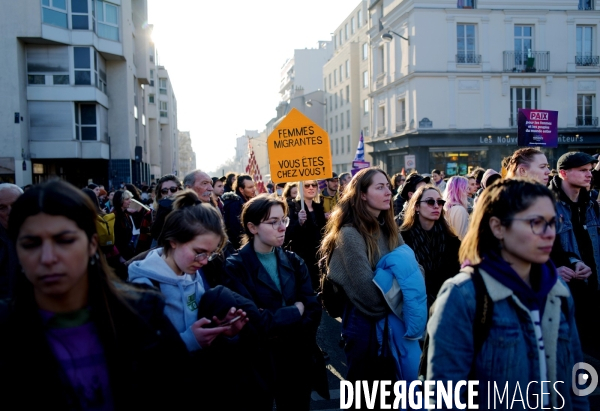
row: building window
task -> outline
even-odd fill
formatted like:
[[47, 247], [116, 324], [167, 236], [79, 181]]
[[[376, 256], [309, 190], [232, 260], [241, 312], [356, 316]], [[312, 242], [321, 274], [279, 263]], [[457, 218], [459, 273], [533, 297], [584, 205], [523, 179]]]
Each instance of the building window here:
[[334, 86], [337, 85], [337, 69], [334, 69], [333, 75], [334, 85]]
[[59, 27], [68, 28], [67, 11], [67, 7], [66, 0], [42, 0], [42, 22], [46, 24], [54, 25]]
[[405, 99], [400, 99], [399, 101], [398, 99], [397, 112], [397, 118], [396, 131], [398, 132], [403, 131], [406, 127], [406, 103]]
[[356, 29], [356, 22], [355, 17], [352, 17], [351, 20], [351, 33], [354, 34]]
[[350, 65], [349, 60], [346, 60], [345, 65], [345, 70], [346, 78], [349, 78], [350, 70]]
[[466, 9], [471, 9], [475, 8], [475, 0], [457, 0], [457, 8]]
[[362, 27], [362, 10], [358, 10], [357, 15], [357, 23], [359, 28]]
[[347, 128], [350, 128], [350, 110], [347, 110]]
[[97, 121], [96, 104], [90, 104], [76, 103], [75, 108], [75, 116], [76, 138], [77, 140], [88, 141], [97, 141]]
[[330, 117], [329, 120], [329, 131], [330, 133], [333, 132], [333, 118]]
[[[341, 154], [344, 154], [344, 138], [343, 136], [340, 138], [341, 142]], [[343, 120], [342, 123], [343, 125]]]
[[98, 36], [112, 40], [119, 41], [118, 11], [118, 6], [112, 4], [105, 1], [96, 0], [96, 7], [97, 31]]
[[368, 71], [364, 71], [363, 74], [363, 88], [367, 88], [369, 86], [369, 82]]
[[350, 101], [350, 87], [348, 84], [346, 87], [346, 102], [349, 103]]
[[161, 101], [160, 102], [160, 117], [164, 117], [164, 118], [168, 117], [167, 104], [167, 102]]
[[94, 63], [95, 73], [96, 87], [106, 94], [107, 92], [107, 83], [106, 68], [106, 64], [104, 59], [99, 53], [94, 51]]
[[327, 90], [327, 79], [326, 76], [323, 80], [324, 82], [323, 84], [324, 88], [325, 93]]
[[369, 135], [370, 129], [369, 131], [369, 126], [365, 126], [367, 127], [364, 127], [363, 131], [364, 133], [363, 137], [368, 137]]
[[[344, 113], [341, 113], [340, 116], [341, 130], [345, 129], [344, 128]], [[343, 145], [342, 147], [342, 153], [343, 151]]]
[[577, 97], [577, 126], [598, 126], [598, 118], [594, 117], [595, 109], [595, 95], [591, 95], [579, 94]]
[[329, 97], [329, 110], [330, 112], [334, 109], [333, 104], [333, 99], [331, 95]]
[[335, 146], [336, 146], [335, 150], [335, 154], [338, 155], [339, 153], [339, 140], [337, 137], [335, 140]]
[[351, 152], [351, 148], [350, 135], [347, 135], [347, 144], [349, 154]]
[[336, 110], [338, 107], [338, 97], [337, 92], [334, 97], [335, 105]]
[[579, 0], [578, 5], [578, 9], [581, 10], [593, 10], [594, 8], [593, 0]]
[[152, 87], [154, 87], [154, 71], [152, 68], [150, 71], [150, 80], [149, 85]]
[[340, 107], [342, 107], [344, 103], [343, 94], [343, 89], [341, 89], [340, 92]]
[[369, 112], [369, 99], [364, 99], [363, 102], [363, 112], [364, 114], [368, 114]]
[[153, 94], [149, 94], [149, 103], [154, 104], [155, 104], [155, 95]]
[[342, 37], [342, 29], [340, 29], [339, 32], [339, 45], [341, 46], [343, 44]]
[[334, 33], [332, 40], [333, 40], [334, 48], [335, 50], [337, 47], [337, 37]]
[[44, 46], [28, 45], [26, 53], [27, 64], [28, 84], [33, 85], [52, 84], [69, 85], [69, 51], [68, 47], [60, 46]]
[[518, 109], [537, 109], [539, 105], [539, 95], [538, 88], [511, 88], [511, 96], [510, 100], [511, 108], [511, 117], [510, 122], [513, 127], [517, 126], [517, 119]]
[[598, 57], [593, 55], [593, 26], [576, 26], [576, 65], [581, 66], [585, 66], [598, 65]]
[[524, 26], [514, 25], [514, 39], [515, 61], [515, 66], [518, 71], [523, 71], [528, 66], [534, 63], [528, 63], [533, 49], [533, 26]]
[[89, 30], [88, 0], [71, 0], [71, 25], [72, 29], [77, 30]]
[[74, 55], [74, 77], [76, 85], [88, 85], [92, 84], [91, 79], [91, 48], [87, 47], [73, 47]]
[[386, 131], [386, 126], [385, 128], [386, 121], [386, 117], [385, 106], [380, 106], [378, 110], [377, 117], [378, 128], [377, 129], [377, 135], [385, 135]]
[[478, 64], [479, 60], [476, 53], [476, 28], [474, 24], [457, 24], [457, 63], [466, 64]]
[[345, 25], [344, 31], [345, 33], [345, 39], [347, 42], [349, 35], [349, 27], [347, 22]]
[[159, 93], [165, 95], [167, 94], [167, 79], [165, 78], [160, 78], [159, 81]]
[[327, 88], [331, 89], [332, 87], [332, 82], [331, 77], [332, 77], [331, 73], [329, 73], [328, 78], [329, 87]]
[[338, 117], [336, 114], [335, 119], [335, 130], [337, 133], [338, 129]]
[[343, 67], [341, 64], [339, 67], [339, 82], [342, 83], [343, 79]]
[[368, 56], [368, 43], [363, 43], [362, 50], [362, 61], [367, 60]]

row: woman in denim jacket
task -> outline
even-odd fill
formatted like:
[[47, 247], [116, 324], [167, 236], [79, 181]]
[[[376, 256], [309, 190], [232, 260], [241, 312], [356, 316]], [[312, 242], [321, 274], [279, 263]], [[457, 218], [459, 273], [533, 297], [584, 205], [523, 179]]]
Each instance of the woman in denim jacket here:
[[478, 400], [480, 409], [536, 409], [556, 407], [565, 410], [589, 410], [588, 399], [573, 394], [571, 377], [574, 364], [582, 360], [582, 353], [574, 318], [573, 300], [565, 283], [559, 278], [549, 257], [556, 232], [556, 213], [553, 196], [547, 188], [531, 181], [509, 179], [495, 184], [483, 193], [473, 214], [468, 233], [460, 248], [461, 261], [469, 261], [480, 274], [494, 306], [491, 327], [481, 347], [474, 347], [473, 321], [476, 314], [475, 289], [470, 274], [462, 273], [445, 282], [440, 291], [428, 328], [431, 339], [428, 352], [427, 375], [429, 380], [444, 381], [479, 380]]

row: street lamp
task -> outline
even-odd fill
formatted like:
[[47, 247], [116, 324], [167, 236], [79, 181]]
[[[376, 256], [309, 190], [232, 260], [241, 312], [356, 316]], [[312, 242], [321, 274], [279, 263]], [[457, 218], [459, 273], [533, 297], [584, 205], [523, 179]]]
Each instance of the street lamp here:
[[313, 101], [322, 105], [325, 106], [327, 105], [326, 100], [325, 102], [321, 102], [317, 100], [308, 99], [305, 103], [307, 107], [312, 107], [313, 103]]
[[381, 35], [381, 39], [386, 42], [389, 42], [393, 40], [393, 38], [392, 34], [394, 34], [399, 37], [405, 40], [410, 44], [409, 38], [403, 36], [391, 30], [388, 30], [388, 32]]

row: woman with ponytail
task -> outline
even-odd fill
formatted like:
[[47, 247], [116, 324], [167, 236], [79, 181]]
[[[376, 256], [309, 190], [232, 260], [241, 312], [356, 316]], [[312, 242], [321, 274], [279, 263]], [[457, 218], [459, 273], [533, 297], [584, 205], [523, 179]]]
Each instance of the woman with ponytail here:
[[237, 334], [246, 322], [245, 315], [241, 310], [232, 309], [221, 322], [226, 322], [238, 316], [244, 317], [229, 326], [214, 326], [221, 323], [216, 318], [214, 323], [208, 318], [198, 318], [198, 307], [202, 296], [210, 287], [201, 268], [215, 258], [224, 246], [227, 239], [222, 219], [217, 209], [209, 205], [200, 202], [195, 192], [189, 189], [177, 193], [173, 206], [173, 211], [168, 214], [158, 241], [159, 248], [152, 250], [144, 260], [134, 262], [129, 267], [129, 282], [142, 283], [157, 287], [165, 295], [166, 302], [165, 313], [177, 330], [190, 352], [209, 347], [219, 335], [233, 336]]
[[[165, 376], [180, 375], [185, 379], [187, 353], [175, 330], [163, 313], [163, 302], [159, 293], [146, 287], [129, 285], [117, 279], [99, 249], [95, 221], [97, 212], [89, 198], [77, 188], [63, 181], [54, 181], [30, 188], [13, 205], [8, 228], [11, 238], [15, 243], [23, 274], [17, 278], [15, 292], [10, 302], [0, 302], [0, 325], [2, 332], [0, 343], [0, 367], [8, 378], [4, 379], [0, 391], [6, 404], [17, 404], [24, 409], [147, 409], [186, 406], [184, 397], [174, 397], [169, 393], [179, 388], [177, 380]], [[23, 387], [33, 387], [35, 395], [23, 395]]]

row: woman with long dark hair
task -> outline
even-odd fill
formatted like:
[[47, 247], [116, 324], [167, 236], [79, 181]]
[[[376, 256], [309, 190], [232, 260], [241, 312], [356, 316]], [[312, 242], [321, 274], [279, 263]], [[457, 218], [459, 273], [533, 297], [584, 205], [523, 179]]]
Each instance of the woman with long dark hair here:
[[433, 303], [443, 282], [457, 273], [460, 268], [458, 254], [460, 246], [460, 241], [447, 222], [444, 215], [444, 201], [438, 188], [431, 185], [419, 187], [411, 198], [405, 211], [404, 221], [400, 229], [403, 239], [412, 248], [419, 263], [425, 270], [425, 281], [427, 293], [428, 307]]
[[[167, 318], [162, 313], [163, 300], [156, 291], [122, 283], [116, 278], [99, 250], [95, 221], [97, 212], [88, 198], [78, 189], [63, 181], [53, 181], [31, 188], [14, 203], [9, 222], [9, 232], [16, 246], [23, 273], [18, 279], [14, 297], [9, 304], [0, 304], [2, 336], [0, 340], [0, 367], [9, 377], [2, 382], [3, 397], [7, 404], [16, 404], [25, 409], [121, 409], [171, 407], [174, 400], [186, 407], [187, 398], [171, 395], [177, 387], [176, 379], [165, 378], [166, 374], [187, 378], [185, 363], [187, 356], [184, 346]], [[23, 387], [35, 387], [35, 395], [23, 395]]]
[[[523, 387], [528, 387], [525, 401], [538, 407], [574, 410], [589, 410], [588, 398], [574, 394], [571, 377], [574, 365], [583, 359], [575, 320], [573, 299], [566, 284], [558, 276], [555, 266], [549, 259], [559, 223], [553, 194], [545, 186], [526, 180], [505, 179], [490, 186], [483, 192], [473, 213], [468, 233], [461, 244], [460, 261], [469, 261], [473, 266], [445, 282], [439, 293], [428, 326], [430, 341], [427, 359], [427, 380], [443, 381], [479, 380], [480, 409], [493, 394], [496, 386], [510, 393], [520, 393]], [[487, 332], [480, 332], [480, 322], [487, 323]], [[529, 409], [523, 401], [518, 409]], [[465, 390], [461, 389], [462, 399], [466, 396]]]

